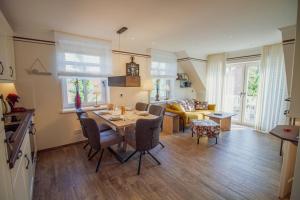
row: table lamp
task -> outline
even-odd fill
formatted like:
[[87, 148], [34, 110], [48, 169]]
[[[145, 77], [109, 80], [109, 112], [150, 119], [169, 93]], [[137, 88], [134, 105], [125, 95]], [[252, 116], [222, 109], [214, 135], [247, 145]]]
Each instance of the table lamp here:
[[151, 92], [153, 89], [153, 84], [151, 79], [149, 79], [145, 81], [143, 85], [143, 90], [144, 90], [148, 92], [148, 103], [150, 103], [150, 96]]
[[95, 103], [94, 107], [99, 107], [100, 105], [98, 103], [98, 96], [100, 96], [101, 92], [100, 93], [100, 89], [98, 85], [94, 85], [94, 90], [93, 94], [94, 94], [96, 99], [94, 100], [96, 100]]

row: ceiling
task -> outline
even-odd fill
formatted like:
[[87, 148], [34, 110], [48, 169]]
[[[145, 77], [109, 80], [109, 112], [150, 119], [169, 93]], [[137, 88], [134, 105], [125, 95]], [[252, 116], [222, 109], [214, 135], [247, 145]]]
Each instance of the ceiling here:
[[281, 35], [277, 28], [296, 24], [297, 6], [297, 0], [105, 0], [0, 0], [0, 8], [12, 26], [16, 34], [20, 36], [33, 37], [40, 39], [53, 39], [52, 30], [68, 32], [75, 34], [112, 40], [114, 49], [118, 49], [118, 37], [115, 31], [124, 25], [130, 28], [121, 37], [121, 49], [140, 52], [144, 52], [148, 48], [155, 48], [175, 52], [186, 51], [189, 56], [202, 58], [209, 54], [221, 52], [225, 52], [256, 47], [281, 41]]

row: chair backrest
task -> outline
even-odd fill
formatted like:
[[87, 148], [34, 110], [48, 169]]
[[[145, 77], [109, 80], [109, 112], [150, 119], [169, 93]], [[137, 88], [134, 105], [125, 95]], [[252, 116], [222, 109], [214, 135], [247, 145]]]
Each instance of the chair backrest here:
[[81, 109], [76, 109], [76, 113], [81, 126], [82, 131], [83, 135], [83, 136], [87, 138], [88, 136], [83, 126], [82, 119], [81, 121], [81, 116], [88, 117], [88, 114], [84, 111]]
[[162, 116], [161, 116], [154, 119], [141, 119], [137, 120], [136, 125], [136, 133], [135, 131], [136, 137], [136, 150], [141, 151], [149, 150], [153, 148], [159, 144], [159, 137], [161, 130], [161, 126], [163, 118]]
[[95, 120], [91, 118], [86, 117], [82, 115], [81, 115], [80, 119], [82, 122], [84, 128], [88, 137], [88, 141], [90, 145], [93, 149], [97, 150], [101, 149], [100, 141], [100, 137], [99, 130], [98, 126]]
[[148, 107], [148, 104], [140, 102], [136, 103], [135, 109], [139, 111], [147, 111]]
[[150, 105], [149, 109], [149, 113], [153, 115], [159, 116], [163, 116], [165, 112], [165, 108], [159, 105]]

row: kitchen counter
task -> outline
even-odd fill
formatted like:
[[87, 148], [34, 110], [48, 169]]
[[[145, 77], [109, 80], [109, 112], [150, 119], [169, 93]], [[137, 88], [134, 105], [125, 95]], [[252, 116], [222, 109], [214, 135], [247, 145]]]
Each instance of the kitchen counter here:
[[[9, 114], [4, 116], [5, 118], [9, 118], [13, 117], [18, 119], [17, 121], [7, 122], [4, 123], [5, 127], [8, 127], [6, 131], [6, 135], [7, 135], [6, 141], [8, 148], [8, 153], [9, 157], [8, 162], [10, 168], [13, 168], [16, 161], [22, 153], [20, 150], [22, 144], [26, 133], [28, 128], [31, 127], [31, 119], [34, 114], [34, 110], [27, 110], [26, 112], [14, 113]], [[13, 126], [18, 127], [14, 129], [16, 130], [8, 130]]]

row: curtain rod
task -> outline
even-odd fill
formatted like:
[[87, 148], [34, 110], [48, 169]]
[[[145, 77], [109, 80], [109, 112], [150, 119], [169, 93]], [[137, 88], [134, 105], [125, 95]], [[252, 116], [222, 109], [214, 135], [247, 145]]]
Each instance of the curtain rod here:
[[194, 61], [207, 62], [207, 60], [202, 59], [198, 58], [187, 57], [178, 59], [177, 58], [177, 62], [186, 61], [190, 61], [190, 60]]
[[[38, 44], [51, 45], [55, 45], [56, 43], [55, 41], [45, 40], [31, 38], [23, 37], [13, 36], [14, 41], [26, 42], [31, 43]], [[125, 51], [113, 50], [112, 49], [112, 53], [127, 55], [130, 55], [140, 57], [145, 57], [149, 58], [151, 57], [150, 55], [137, 53]]]
[[243, 56], [236, 57], [232, 57], [225, 59], [228, 60], [233, 60], [237, 59], [252, 58], [259, 57], [262, 55], [260, 54], [255, 54], [251, 55]]

